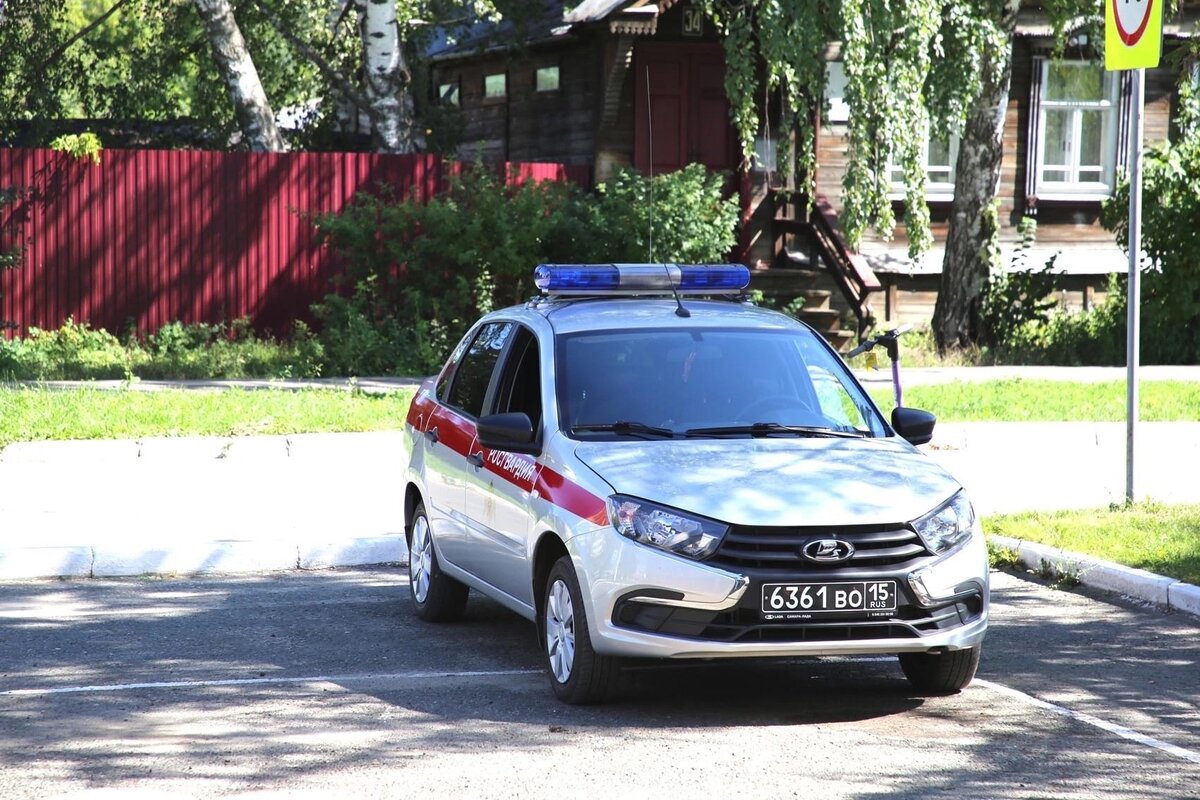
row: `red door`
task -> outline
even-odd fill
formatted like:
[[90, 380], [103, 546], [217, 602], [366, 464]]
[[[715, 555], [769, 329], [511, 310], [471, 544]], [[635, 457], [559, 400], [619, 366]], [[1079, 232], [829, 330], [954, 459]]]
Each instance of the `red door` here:
[[737, 166], [735, 138], [729, 119], [729, 106], [724, 89], [724, 58], [721, 46], [712, 44], [647, 44], [638, 44], [634, 59], [635, 82], [635, 165], [640, 171], [660, 174], [678, 169], [689, 163], [701, 163], [712, 170], [733, 171]]

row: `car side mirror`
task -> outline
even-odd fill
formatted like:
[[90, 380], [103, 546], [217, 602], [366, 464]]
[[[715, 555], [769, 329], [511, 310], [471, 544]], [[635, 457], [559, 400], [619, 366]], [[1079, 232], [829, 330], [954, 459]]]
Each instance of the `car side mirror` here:
[[891, 421], [892, 426], [898, 434], [912, 444], [917, 445], [928, 443], [931, 439], [936, 421], [936, 417], [931, 413], [918, 409], [902, 407], [897, 407], [892, 410]]
[[541, 449], [536, 440], [536, 434], [529, 416], [521, 411], [483, 416], [477, 422], [477, 433], [480, 444], [490, 449], [534, 455], [540, 455]]

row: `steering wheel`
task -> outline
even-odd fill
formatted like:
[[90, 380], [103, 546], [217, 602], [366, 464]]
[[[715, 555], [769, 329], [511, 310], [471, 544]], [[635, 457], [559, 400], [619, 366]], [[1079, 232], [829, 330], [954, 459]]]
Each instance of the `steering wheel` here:
[[788, 395], [770, 395], [752, 401], [743, 407], [734, 415], [734, 419], [754, 422], [761, 421], [766, 412], [777, 409], [781, 411], [794, 410], [801, 412], [810, 418], [814, 416], [820, 417], [808, 402], [799, 397]]

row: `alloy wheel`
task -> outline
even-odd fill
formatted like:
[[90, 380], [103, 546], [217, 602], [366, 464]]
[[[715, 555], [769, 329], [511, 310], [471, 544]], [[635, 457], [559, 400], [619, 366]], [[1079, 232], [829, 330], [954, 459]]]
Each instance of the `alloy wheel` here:
[[429, 532], [429, 526], [427, 518], [423, 515], [416, 518], [413, 526], [409, 559], [409, 566], [410, 582], [414, 597], [418, 603], [424, 603], [429, 595], [432, 560], [432, 542]]
[[565, 683], [570, 679], [573, 668], [575, 655], [575, 634], [573, 605], [569, 588], [562, 580], [555, 580], [547, 595], [545, 628], [546, 632], [546, 650], [555, 680], [560, 683]]

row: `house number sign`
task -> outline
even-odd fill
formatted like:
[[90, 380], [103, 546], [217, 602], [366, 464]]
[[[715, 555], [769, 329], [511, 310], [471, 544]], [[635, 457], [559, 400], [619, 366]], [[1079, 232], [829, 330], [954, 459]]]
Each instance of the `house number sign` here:
[[698, 7], [684, 7], [682, 10], [682, 35], [694, 37], [699, 37], [703, 35], [704, 27], [704, 18], [702, 9]]

